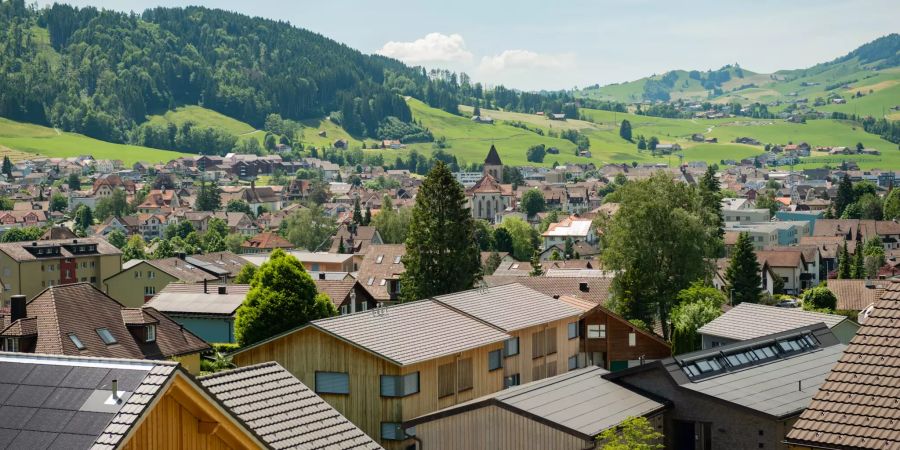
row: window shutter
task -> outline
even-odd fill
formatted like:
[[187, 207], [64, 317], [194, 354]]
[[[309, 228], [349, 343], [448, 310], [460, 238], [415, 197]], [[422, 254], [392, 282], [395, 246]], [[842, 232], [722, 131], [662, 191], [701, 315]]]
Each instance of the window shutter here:
[[553, 327], [545, 330], [546, 347], [546, 354], [553, 354], [557, 352], [557, 328]]
[[315, 389], [317, 393], [345, 394], [349, 394], [350, 387], [349, 378], [349, 374], [336, 372], [316, 372], [315, 377]]
[[473, 366], [471, 358], [467, 358], [458, 360], [459, 392], [461, 392], [473, 388]]
[[547, 369], [547, 377], [551, 377], [557, 375], [557, 363], [555, 362], [551, 362], [546, 365]]
[[532, 381], [534, 381], [539, 380], [543, 378], [543, 364], [538, 364], [533, 367]]
[[532, 334], [532, 338], [533, 358], [537, 358], [544, 355], [544, 331], [540, 331]]
[[455, 363], [450, 363], [439, 366], [438, 373], [439, 393], [439, 397], [444, 397], [455, 393], [456, 376]]

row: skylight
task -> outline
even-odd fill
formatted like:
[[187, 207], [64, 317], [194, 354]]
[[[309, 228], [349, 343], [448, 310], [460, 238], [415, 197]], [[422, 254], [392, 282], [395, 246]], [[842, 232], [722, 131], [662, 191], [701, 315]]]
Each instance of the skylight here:
[[68, 334], [69, 338], [76, 347], [79, 350], [83, 350], [86, 348], [79, 338], [74, 334]]
[[378, 255], [376, 259], [376, 264], [381, 264], [384, 258], [384, 255]]
[[118, 342], [115, 338], [107, 328], [98, 328], [96, 331], [99, 336], [104, 343], [108, 345], [115, 344]]
[[700, 358], [681, 361], [682, 371], [693, 381], [722, 373], [745, 368], [760, 364], [776, 359], [813, 350], [818, 348], [818, 342], [810, 333], [788, 337], [761, 343], [755, 346], [740, 347], [723, 351]]
[[399, 264], [401, 261], [401, 256], [399, 255], [394, 257], [394, 264]]

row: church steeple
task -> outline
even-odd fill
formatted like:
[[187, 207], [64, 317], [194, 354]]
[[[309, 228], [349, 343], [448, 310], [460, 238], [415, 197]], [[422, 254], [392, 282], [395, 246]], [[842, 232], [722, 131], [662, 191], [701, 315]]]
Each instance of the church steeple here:
[[497, 151], [494, 145], [492, 144], [486, 157], [484, 163], [484, 169], [483, 171], [484, 175], [490, 175], [499, 182], [502, 182], [503, 168], [503, 164]]

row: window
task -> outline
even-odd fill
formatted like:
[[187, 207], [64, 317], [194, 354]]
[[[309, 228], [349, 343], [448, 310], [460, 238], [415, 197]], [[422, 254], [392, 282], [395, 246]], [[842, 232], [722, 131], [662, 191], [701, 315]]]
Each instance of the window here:
[[553, 327], [545, 330], [544, 337], [546, 340], [545, 344], [546, 354], [555, 354], [557, 351], [557, 327]]
[[518, 374], [513, 374], [515, 375], [508, 376], [504, 378], [504, 388], [508, 388], [514, 386], [518, 386], [520, 383], [520, 375]]
[[9, 352], [19, 352], [19, 342], [18, 338], [4, 338], [3, 345], [3, 350]]
[[146, 342], [154, 342], [156, 339], [156, 325], [146, 325], [145, 330]]
[[394, 264], [400, 264], [401, 260], [401, 256], [399, 255], [394, 257]]
[[631, 332], [628, 336], [628, 343], [630, 347], [635, 347], [636, 345], [636, 334], [635, 332]]
[[568, 370], [574, 370], [578, 368], [578, 363], [576, 355], [568, 358]]
[[503, 352], [504, 357], [509, 357], [514, 356], [519, 354], [519, 337], [514, 337], [504, 341], [504, 345]]
[[374, 282], [374, 277], [369, 277], [368, 281], [367, 279], [367, 284], [368, 286], [372, 286]]
[[578, 337], [578, 322], [572, 322], [567, 324], [567, 336], [569, 340], [574, 339]]
[[587, 339], [602, 339], [606, 338], [606, 324], [588, 324], [587, 327]]
[[404, 436], [401, 425], [400, 423], [386, 422], [381, 422], [381, 440], [403, 440]]
[[418, 393], [419, 391], [419, 371], [405, 375], [399, 376], [385, 375], [381, 375], [380, 380], [381, 392], [381, 396], [386, 397], [402, 397]]
[[134, 274], [134, 278], [140, 278], [141, 274], [141, 272], [139, 271], [135, 271]]
[[90, 262], [90, 267], [93, 268], [95, 268], [95, 262], [93, 261]]
[[471, 358], [467, 358], [458, 360], [458, 384], [459, 392], [465, 391], [473, 388], [473, 366]]
[[545, 336], [544, 331], [540, 331], [532, 334], [532, 358], [538, 358], [543, 356], [546, 354], [545, 349]]
[[155, 287], [153, 286], [145, 286], [144, 292], [145, 290], [145, 296], [155, 295]]
[[155, 272], [153, 271], [148, 271], [148, 278], [150, 279], [154, 279], [155, 277]]
[[96, 283], [97, 278], [95, 277], [97, 276], [91, 276], [90, 278], [90, 282], [92, 283]]
[[502, 368], [502, 357], [501, 350], [496, 350], [488, 353], [488, 365], [489, 371], [493, 371]]
[[348, 313], [348, 309], [347, 305], [342, 305], [340, 309], [340, 314], [343, 315]]
[[455, 363], [447, 363], [439, 366], [438, 370], [439, 398], [440, 398], [455, 394], [456, 380]]
[[384, 257], [384, 255], [378, 255], [376, 259], [376, 264], [382, 264]]
[[350, 394], [349, 374], [340, 372], [317, 372], [315, 374], [315, 392], [322, 394]]
[[86, 348], [80, 339], [74, 334], [68, 334], [68, 337], [78, 350], [83, 350]]
[[104, 343], [108, 345], [116, 344], [117, 340], [116, 339], [107, 328], [99, 328], [95, 330], [99, 336]]
[[386, 284], [386, 279], [381, 279], [379, 285], [381, 286], [385, 286]]

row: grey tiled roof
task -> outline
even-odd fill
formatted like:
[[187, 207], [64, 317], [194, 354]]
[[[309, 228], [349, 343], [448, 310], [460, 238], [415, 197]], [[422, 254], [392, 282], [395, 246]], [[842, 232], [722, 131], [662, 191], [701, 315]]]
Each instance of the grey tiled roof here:
[[819, 323], [825, 323], [830, 329], [845, 320], [849, 320], [845, 316], [808, 311], [797, 308], [785, 308], [749, 303], [741, 303], [719, 317], [703, 326], [697, 331], [701, 334], [716, 336], [736, 340], [747, 340], [782, 332]]
[[486, 406], [497, 405], [530, 418], [535, 417], [545, 420], [566, 431], [584, 437], [591, 438], [631, 417], [646, 416], [665, 409], [665, 405], [602, 378], [609, 372], [599, 367], [593, 366], [511, 388], [414, 419], [408, 425], [422, 423], [471, 409], [479, 404]]
[[[87, 449], [111, 449], [118, 445], [164, 384], [176, 369], [177, 363], [170, 362], [88, 358], [10, 353], [0, 353], [0, 448], [53, 448], [70, 450]], [[103, 404], [111, 395], [111, 380], [116, 380], [124, 401], [119, 404]]]
[[433, 300], [421, 300], [388, 307], [375, 311], [362, 312], [314, 321], [310, 324], [316, 327], [401, 365], [407, 365], [504, 341], [509, 338], [507, 334], [492, 326], [452, 310]]
[[379, 449], [383, 448], [350, 422], [275, 361], [261, 364], [218, 373], [198, 378], [200, 383], [235, 415], [251, 428], [271, 447], [277, 449]]
[[500, 328], [508, 332], [568, 318], [578, 318], [582, 311], [562, 301], [517, 283], [482, 289], [471, 290], [435, 297], [437, 301], [478, 319]]

